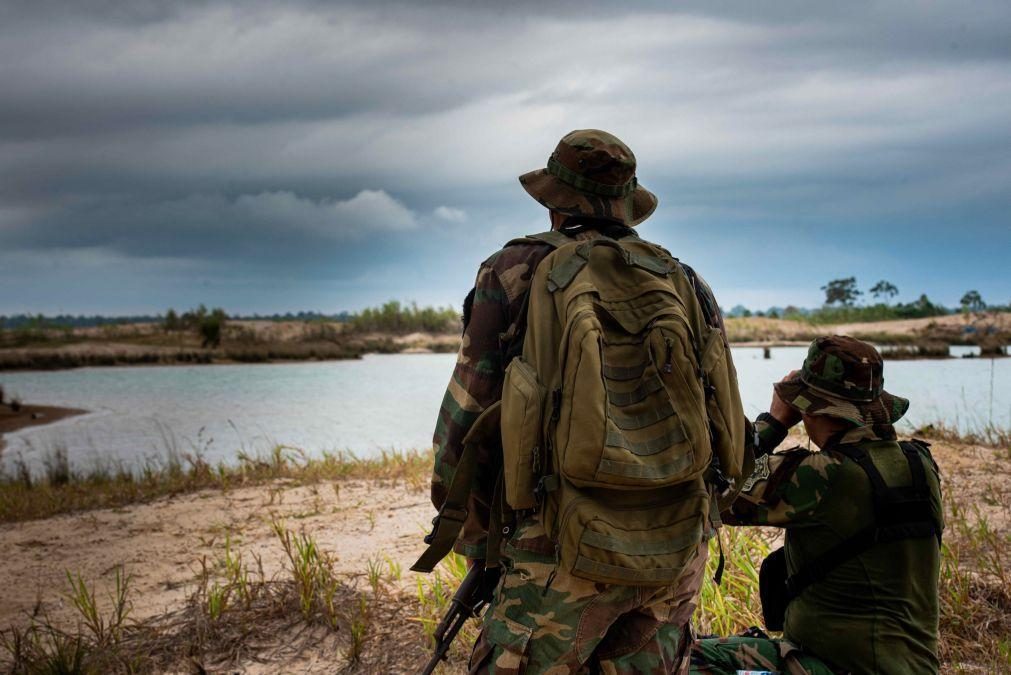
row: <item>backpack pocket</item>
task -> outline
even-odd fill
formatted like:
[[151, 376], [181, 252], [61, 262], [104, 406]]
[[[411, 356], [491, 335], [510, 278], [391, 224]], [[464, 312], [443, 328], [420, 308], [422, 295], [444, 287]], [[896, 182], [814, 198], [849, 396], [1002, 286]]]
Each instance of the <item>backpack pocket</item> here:
[[501, 437], [502, 441], [505, 497], [508, 504], [513, 510], [533, 509], [536, 505], [534, 489], [542, 469], [541, 465], [544, 459], [542, 448], [542, 434], [543, 408], [547, 390], [540, 382], [534, 369], [521, 357], [517, 357], [506, 367], [502, 398]]
[[609, 584], [647, 586], [674, 584], [698, 554], [700, 544], [705, 538], [705, 519], [708, 512], [708, 495], [700, 479], [684, 485], [683, 489], [667, 490], [663, 501], [637, 504], [629, 507], [613, 506], [614, 499], [597, 499], [584, 496], [572, 498], [564, 508], [559, 535], [561, 565], [576, 577]]

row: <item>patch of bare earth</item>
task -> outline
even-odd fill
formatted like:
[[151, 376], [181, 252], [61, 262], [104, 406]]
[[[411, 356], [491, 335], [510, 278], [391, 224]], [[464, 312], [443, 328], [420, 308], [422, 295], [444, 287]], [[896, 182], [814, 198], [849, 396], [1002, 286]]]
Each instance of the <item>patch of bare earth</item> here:
[[[433, 514], [427, 495], [399, 485], [373, 481], [350, 481], [294, 487], [279, 481], [268, 485], [221, 491], [204, 491], [115, 510], [102, 510], [0, 526], [0, 550], [4, 550], [0, 586], [6, 590], [0, 608], [0, 629], [28, 626], [32, 613], [43, 609], [55, 625], [79, 620], [66, 595], [68, 571], [93, 583], [102, 610], [111, 606], [117, 568], [131, 576], [132, 618], [140, 621], [164, 617], [164, 630], [187, 619], [187, 600], [197, 590], [202, 567], [220, 559], [227, 543], [248, 561], [261, 559], [266, 580], [291, 576], [271, 521], [281, 521], [289, 531], [309, 533], [334, 560], [334, 570], [348, 586], [336, 596], [339, 603], [360, 602], [351, 590], [369, 592], [366, 576], [370, 560], [387, 571], [382, 592], [368, 604], [369, 619], [360, 660], [351, 667], [357, 672], [414, 672], [426, 657], [424, 635], [417, 618], [415, 579], [407, 570], [423, 547], [421, 539]], [[305, 624], [296, 610], [257, 616], [268, 624], [241, 628], [220, 645], [234, 652], [218, 662], [206, 657], [177, 664], [168, 670], [192, 671], [199, 666], [212, 671], [331, 673], [350, 664], [347, 630]], [[391, 563], [405, 571], [400, 583], [389, 578]], [[355, 607], [339, 608], [351, 614]]]
[[[226, 545], [248, 562], [260, 558], [266, 579], [290, 579], [290, 569], [272, 522], [283, 521], [288, 531], [308, 533], [333, 559], [334, 570], [346, 583], [335, 597], [341, 613], [354, 616], [357, 604], [368, 598], [368, 622], [356, 660], [348, 622], [334, 629], [302, 620], [296, 605], [278, 605], [268, 611], [258, 610], [253, 623], [242, 623], [240, 611], [218, 627], [216, 635], [202, 644], [219, 653], [178, 655], [159, 661], [155, 670], [162, 672], [327, 673], [339, 671], [397, 673], [417, 672], [428, 656], [420, 616], [416, 576], [407, 570], [423, 547], [421, 539], [433, 512], [426, 494], [397, 483], [369, 480], [344, 480], [307, 486], [282, 481], [225, 491], [207, 490], [120, 509], [108, 509], [0, 526], [0, 549], [5, 553], [0, 578], [5, 600], [0, 605], [0, 629], [27, 625], [35, 608], [44, 609], [54, 623], [79, 621], [65, 595], [67, 570], [94, 583], [99, 604], [108, 608], [118, 568], [132, 576], [133, 618], [150, 622], [151, 651], [169, 650], [166, 642], [179, 639], [179, 625], [192, 632], [207, 629], [207, 620], [189, 599], [199, 590], [202, 570], [220, 560]], [[995, 555], [1011, 561], [1011, 464], [1008, 450], [938, 440], [931, 449], [944, 477], [944, 489], [960, 507], [979, 512], [999, 541]], [[945, 654], [963, 664], [972, 664], [972, 632], [942, 621]], [[968, 574], [967, 602], [985, 604], [982, 592], [1007, 600], [1007, 592], [974, 571]], [[386, 580], [370, 588], [369, 563], [382, 566]], [[467, 645], [459, 645], [450, 672], [460, 671]], [[1008, 620], [997, 611], [990, 620], [993, 629], [1004, 630]], [[399, 580], [390, 573], [395, 567], [404, 571]], [[953, 545], [959, 533], [949, 532]]]

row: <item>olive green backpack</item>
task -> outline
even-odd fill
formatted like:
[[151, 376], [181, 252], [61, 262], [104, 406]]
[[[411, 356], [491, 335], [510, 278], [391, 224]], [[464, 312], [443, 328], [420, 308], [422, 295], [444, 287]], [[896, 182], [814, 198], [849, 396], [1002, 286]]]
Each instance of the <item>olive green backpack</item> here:
[[556, 548], [559, 567], [578, 577], [611, 584], [662, 585], [674, 583], [697, 553], [699, 543], [711, 536], [710, 521], [719, 524], [714, 514], [716, 478], [739, 479], [744, 459], [744, 419], [735, 374], [721, 330], [707, 322], [696, 291], [697, 277], [662, 248], [632, 236], [618, 240], [602, 237], [583, 241], [550, 241], [558, 247], [539, 264], [531, 281], [522, 353], [507, 366], [501, 405], [504, 501], [515, 513], [539, 511]]
[[735, 374], [721, 330], [706, 319], [719, 311], [700, 278], [662, 248], [635, 237], [574, 240], [556, 231], [513, 240], [510, 244], [548, 244], [554, 249], [536, 268], [522, 315], [503, 338], [507, 344], [522, 345], [522, 354], [509, 354], [501, 402], [487, 408], [471, 427], [445, 501], [425, 541], [429, 545], [411, 570], [429, 572], [448, 553], [468, 516], [466, 504], [477, 474], [477, 446], [501, 443], [503, 466], [492, 503], [487, 565], [497, 566], [497, 548], [508, 523], [526, 514], [539, 513], [556, 545], [557, 563], [572, 575], [605, 583], [632, 585], [674, 584], [719, 520], [716, 496], [728, 497], [745, 472], [744, 417]]

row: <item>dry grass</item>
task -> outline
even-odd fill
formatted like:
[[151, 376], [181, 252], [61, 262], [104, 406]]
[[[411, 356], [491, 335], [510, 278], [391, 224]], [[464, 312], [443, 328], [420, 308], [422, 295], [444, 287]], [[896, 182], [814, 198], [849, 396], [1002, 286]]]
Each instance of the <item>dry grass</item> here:
[[310, 484], [349, 478], [375, 479], [402, 482], [409, 490], [425, 489], [432, 464], [432, 452], [381, 452], [377, 457], [361, 458], [349, 452], [324, 453], [316, 459], [294, 448], [277, 445], [269, 456], [238, 455], [234, 462], [213, 465], [194, 454], [170, 454], [160, 463], [149, 463], [139, 470], [132, 470], [122, 465], [94, 467], [84, 472], [70, 467], [65, 450], [57, 448], [49, 453], [44, 460], [45, 470], [43, 476], [35, 476], [23, 462], [15, 462], [13, 473], [0, 473], [0, 523], [24, 521], [89, 509], [115, 507], [146, 502], [162, 497], [205, 489], [224, 490], [282, 479], [295, 484]]
[[[291, 662], [303, 659], [323, 664], [323, 671], [391, 672], [425, 660], [425, 650], [413, 597], [400, 591], [392, 566], [389, 573], [342, 575], [335, 571], [333, 554], [321, 550], [310, 534], [290, 531], [282, 522], [273, 522], [278, 544], [285, 552], [285, 563], [279, 574], [267, 579], [259, 559], [235, 552], [227, 540], [220, 558], [202, 561], [193, 592], [181, 609], [147, 620], [131, 621], [130, 577], [117, 570], [117, 588], [108, 611], [101, 612], [89, 582], [68, 573], [69, 588], [64, 596], [77, 612], [76, 628], [57, 627], [44, 613], [36, 612], [28, 626], [0, 631], [0, 664], [13, 673], [78, 673], [231, 672], [251, 662]], [[390, 640], [396, 640], [397, 650], [389, 650]]]
[[[140, 623], [129, 620], [127, 591], [102, 618], [87, 609], [95, 604], [85, 581], [71, 575], [73, 605], [81, 616], [78, 627], [54, 626], [40, 614], [28, 628], [4, 633], [4, 644], [13, 672], [155, 672], [166, 669], [225, 670], [262, 660], [289, 664], [304, 659], [328, 660], [332, 668], [363, 672], [413, 671], [424, 661], [433, 630], [465, 572], [464, 560], [452, 554], [432, 576], [418, 576], [406, 591], [399, 566], [379, 553], [359, 575], [342, 575], [334, 572], [332, 555], [319, 549], [310, 533], [291, 531], [278, 522], [274, 529], [285, 560], [282, 573], [267, 579], [258, 558], [240, 555], [227, 538], [219, 558], [201, 563], [194, 594], [182, 609]], [[1005, 488], [986, 491], [987, 518], [965, 490], [949, 489], [945, 497], [946, 529], [940, 577], [940, 652], [943, 672], [1011, 672], [1011, 540], [1005, 524], [1011, 519], [1011, 495]], [[415, 489], [425, 489], [431, 464], [430, 453], [388, 454], [374, 461], [345, 456], [311, 460], [290, 457], [280, 447], [274, 456], [256, 459], [242, 458], [234, 468], [212, 468], [192, 461], [171, 481], [174, 490], [220, 488], [279, 477], [308, 482], [349, 477], [398, 481]], [[761, 622], [757, 571], [774, 534], [760, 528], [727, 528], [721, 531], [728, 560], [722, 587], [705, 582], [694, 622], [701, 633], [733, 634]], [[87, 481], [54, 467], [48, 480], [31, 488], [41, 495], [20, 513], [45, 511], [47, 499], [58, 505], [55, 511], [96, 505], [85, 498], [58, 497], [61, 490], [86, 492]], [[1009, 449], [1007, 432], [991, 432], [987, 438], [961, 436], [937, 424], [916, 433], [955, 443], [986, 443], [993, 447]], [[102, 487], [118, 481], [103, 479], [98, 484], [108, 499], [149, 499], [166, 492], [152, 484], [137, 488], [138, 478], [122, 479], [124, 488]], [[460, 670], [480, 624], [471, 621], [452, 650], [449, 670]], [[712, 542], [709, 577], [718, 556]], [[387, 647], [395, 639], [396, 651]]]

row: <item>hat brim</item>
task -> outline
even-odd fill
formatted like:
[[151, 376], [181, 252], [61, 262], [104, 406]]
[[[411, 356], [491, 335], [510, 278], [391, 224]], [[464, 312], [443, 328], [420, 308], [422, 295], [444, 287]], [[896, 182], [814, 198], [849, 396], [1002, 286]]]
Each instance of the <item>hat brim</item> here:
[[909, 406], [909, 400], [884, 391], [876, 398], [870, 401], [855, 401], [807, 384], [799, 374], [788, 380], [776, 383], [774, 387], [781, 400], [801, 414], [814, 415], [826, 415], [846, 420], [858, 426], [869, 426], [882, 423], [893, 424], [903, 417]]
[[578, 190], [549, 173], [547, 169], [540, 169], [521, 175], [519, 180], [523, 187], [534, 199], [547, 208], [571, 216], [585, 216], [615, 221], [631, 227], [637, 225], [649, 217], [655, 210], [658, 204], [657, 196], [639, 185], [629, 196], [612, 198], [596, 195]]

